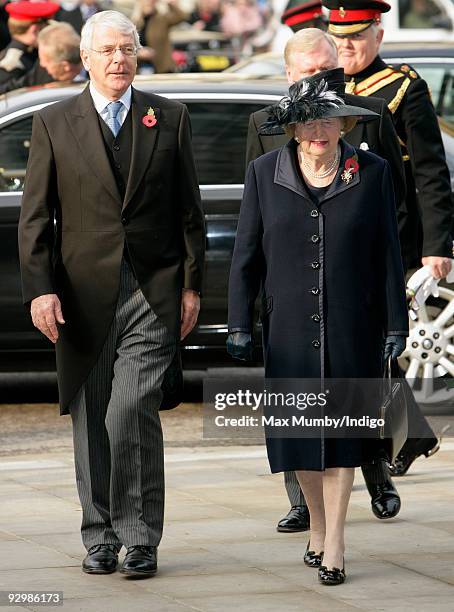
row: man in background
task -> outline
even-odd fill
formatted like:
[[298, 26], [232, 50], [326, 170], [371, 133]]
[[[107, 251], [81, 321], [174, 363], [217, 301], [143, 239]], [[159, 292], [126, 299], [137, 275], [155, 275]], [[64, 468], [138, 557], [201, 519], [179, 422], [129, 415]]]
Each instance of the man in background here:
[[[404, 226], [400, 228], [399, 236], [405, 270], [427, 265], [431, 267], [434, 278], [445, 278], [451, 271], [453, 206], [449, 170], [446, 163], [444, 148], [437, 118], [426, 82], [408, 64], [389, 66], [380, 58], [379, 51], [384, 32], [381, 22], [381, 14], [390, 10], [391, 6], [383, 0], [323, 0], [324, 6], [331, 9], [329, 31], [333, 36], [338, 49], [339, 63], [344, 69], [346, 77], [346, 91], [362, 97], [375, 96], [383, 98], [389, 107], [400, 142], [407, 186], [406, 206], [408, 213]], [[415, 402], [413, 395], [409, 393], [409, 438], [391, 467], [391, 473], [395, 476], [404, 475], [417, 457], [422, 455], [431, 456], [439, 449], [439, 441]], [[424, 378], [433, 378], [433, 364], [428, 360], [424, 370]], [[411, 369], [406, 375], [416, 379], [417, 370]], [[433, 347], [433, 340], [426, 338], [429, 342]]]
[[9, 15], [8, 26], [12, 40], [0, 54], [0, 84], [5, 84], [8, 80], [19, 78], [32, 69], [38, 58], [38, 34], [48, 24], [48, 20], [58, 11], [59, 5], [53, 2], [38, 2], [22, 1], [7, 4], [5, 8]]
[[84, 80], [80, 75], [83, 67], [80, 55], [80, 37], [70, 24], [61, 22], [49, 25], [38, 34], [38, 51], [39, 59], [30, 71], [18, 78], [12, 79], [0, 86], [0, 95], [19, 88], [47, 84], [53, 82], [70, 83], [76, 80]]

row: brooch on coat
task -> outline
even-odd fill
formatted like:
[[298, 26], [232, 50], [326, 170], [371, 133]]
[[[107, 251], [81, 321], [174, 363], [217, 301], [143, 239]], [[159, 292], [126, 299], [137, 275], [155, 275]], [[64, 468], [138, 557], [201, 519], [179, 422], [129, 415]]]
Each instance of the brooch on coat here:
[[146, 115], [142, 118], [142, 122], [146, 127], [150, 128], [154, 126], [157, 122], [155, 111], [152, 107], [149, 107]]
[[358, 171], [359, 167], [357, 155], [355, 155], [347, 159], [345, 163], [344, 169], [341, 175], [341, 180], [348, 185], [351, 181], [353, 179], [353, 175]]

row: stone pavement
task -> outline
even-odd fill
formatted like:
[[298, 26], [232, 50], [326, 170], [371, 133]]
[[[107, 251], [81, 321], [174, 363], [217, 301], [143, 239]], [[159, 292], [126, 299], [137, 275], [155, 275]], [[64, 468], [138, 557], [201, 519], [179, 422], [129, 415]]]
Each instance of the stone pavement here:
[[[357, 474], [348, 517], [346, 567], [348, 578], [344, 585], [329, 588], [317, 584], [316, 571], [305, 567], [301, 559], [309, 534], [278, 534], [275, 530], [276, 521], [286, 512], [287, 506], [280, 475], [270, 475], [263, 446], [167, 448], [167, 490], [165, 534], [160, 550], [158, 575], [150, 580], [129, 581], [117, 573], [106, 576], [84, 575], [79, 567], [84, 554], [79, 535], [81, 515], [75, 487], [72, 455], [69, 450], [11, 455], [0, 459], [0, 589], [64, 591], [64, 610], [88, 612], [146, 611], [167, 612], [261, 612], [390, 610], [402, 612], [454, 611], [454, 441], [448, 438], [434, 458], [418, 460], [408, 476], [396, 480], [404, 504], [400, 514], [395, 520], [380, 522], [372, 516], [360, 469]], [[40, 611], [44, 607], [31, 605], [16, 608]]]

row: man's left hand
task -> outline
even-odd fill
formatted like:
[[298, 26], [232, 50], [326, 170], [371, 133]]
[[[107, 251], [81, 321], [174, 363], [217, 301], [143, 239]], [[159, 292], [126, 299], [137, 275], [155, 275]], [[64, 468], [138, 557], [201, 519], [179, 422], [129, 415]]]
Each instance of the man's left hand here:
[[450, 258], [435, 256], [426, 256], [428, 257], [423, 257], [421, 261], [423, 266], [430, 266], [432, 270], [432, 276], [437, 279], [445, 278], [451, 270], [452, 265], [452, 261]]
[[190, 332], [194, 327], [197, 321], [198, 315], [200, 308], [200, 297], [196, 291], [188, 289], [182, 289], [181, 310], [181, 340], [183, 340]]

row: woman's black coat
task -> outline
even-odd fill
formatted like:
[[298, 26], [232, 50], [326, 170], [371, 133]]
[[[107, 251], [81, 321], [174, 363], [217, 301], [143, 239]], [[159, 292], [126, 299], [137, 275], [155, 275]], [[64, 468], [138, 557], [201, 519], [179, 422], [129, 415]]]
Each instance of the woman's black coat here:
[[[391, 175], [387, 162], [374, 154], [357, 149], [342, 141], [342, 155], [338, 173], [317, 208], [299, 174], [294, 140], [285, 146], [262, 156], [249, 165], [230, 274], [229, 293], [229, 331], [251, 331], [255, 298], [262, 289], [262, 316], [265, 370], [266, 378], [379, 378], [382, 374], [382, 357], [383, 337], [387, 335], [408, 335], [408, 319]], [[341, 177], [346, 160], [357, 154], [359, 168], [348, 185]], [[273, 471], [303, 468], [283, 462], [274, 465]]]

